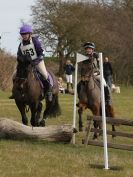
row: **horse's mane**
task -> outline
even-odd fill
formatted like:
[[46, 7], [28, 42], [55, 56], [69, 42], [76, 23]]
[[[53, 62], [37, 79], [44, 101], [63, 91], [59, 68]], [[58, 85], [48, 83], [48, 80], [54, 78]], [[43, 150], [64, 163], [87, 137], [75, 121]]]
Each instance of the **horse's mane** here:
[[21, 55], [23, 56], [18, 56], [17, 59], [18, 62], [17, 69], [16, 77], [21, 78], [27, 78], [28, 71], [28, 67], [32, 64], [31, 61], [32, 63], [31, 58], [32, 57], [25, 55]]

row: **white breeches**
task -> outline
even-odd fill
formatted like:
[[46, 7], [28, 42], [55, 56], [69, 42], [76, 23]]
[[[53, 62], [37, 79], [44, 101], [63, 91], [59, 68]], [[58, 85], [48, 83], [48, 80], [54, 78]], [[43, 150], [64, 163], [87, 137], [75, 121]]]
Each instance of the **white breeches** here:
[[48, 79], [48, 72], [47, 72], [45, 64], [43, 60], [39, 62], [36, 66], [37, 70], [42, 74], [45, 79]]
[[66, 79], [67, 83], [72, 83], [72, 75], [67, 75], [66, 73]]
[[[106, 88], [107, 85], [105, 79], [103, 77], [103, 83]], [[100, 75], [96, 75], [95, 78], [100, 81]]]

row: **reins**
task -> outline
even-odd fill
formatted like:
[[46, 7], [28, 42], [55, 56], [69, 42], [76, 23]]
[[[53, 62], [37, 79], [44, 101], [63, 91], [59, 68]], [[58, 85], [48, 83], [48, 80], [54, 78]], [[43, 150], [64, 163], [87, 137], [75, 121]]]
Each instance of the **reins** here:
[[17, 77], [15, 79], [21, 80], [25, 80], [23, 81], [27, 80], [27, 78], [23, 78], [15, 76]]

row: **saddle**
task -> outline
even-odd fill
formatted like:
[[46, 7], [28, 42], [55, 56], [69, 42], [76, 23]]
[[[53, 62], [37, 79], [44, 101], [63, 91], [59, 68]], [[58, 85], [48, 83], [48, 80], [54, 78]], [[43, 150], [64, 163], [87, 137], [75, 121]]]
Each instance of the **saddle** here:
[[51, 73], [49, 71], [48, 74], [48, 80], [45, 79], [39, 71], [35, 70], [34, 69], [34, 74], [37, 80], [39, 80], [39, 82], [42, 88], [45, 89], [46, 88], [47, 90], [50, 85], [53, 89], [54, 83], [54, 78], [53, 78]]

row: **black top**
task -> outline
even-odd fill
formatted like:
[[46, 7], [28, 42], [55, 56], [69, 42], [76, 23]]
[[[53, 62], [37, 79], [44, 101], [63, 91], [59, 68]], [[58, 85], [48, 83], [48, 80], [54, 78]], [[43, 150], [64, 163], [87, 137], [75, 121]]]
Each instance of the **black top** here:
[[73, 65], [71, 64], [66, 64], [64, 68], [65, 72], [65, 74], [70, 75], [72, 75], [72, 73], [75, 69]]
[[104, 62], [103, 65], [103, 69], [104, 77], [114, 74], [113, 73], [112, 67], [110, 62]]

